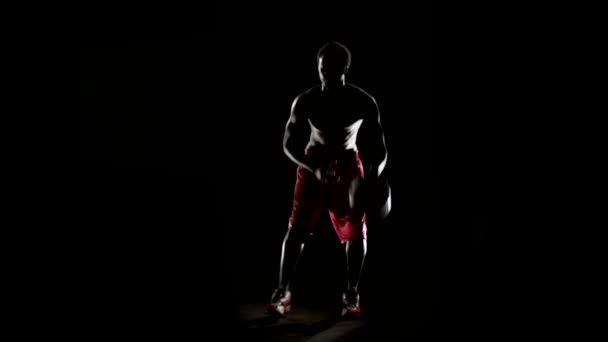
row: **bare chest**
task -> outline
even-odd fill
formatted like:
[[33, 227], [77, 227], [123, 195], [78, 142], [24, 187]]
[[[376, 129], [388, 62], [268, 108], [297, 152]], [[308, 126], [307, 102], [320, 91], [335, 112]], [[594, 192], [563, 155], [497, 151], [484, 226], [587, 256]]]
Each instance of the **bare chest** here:
[[364, 112], [362, 106], [358, 106], [355, 101], [349, 101], [345, 99], [341, 99], [325, 100], [321, 99], [311, 104], [307, 111], [308, 120], [313, 129], [325, 132], [346, 132], [358, 129], [364, 117]]

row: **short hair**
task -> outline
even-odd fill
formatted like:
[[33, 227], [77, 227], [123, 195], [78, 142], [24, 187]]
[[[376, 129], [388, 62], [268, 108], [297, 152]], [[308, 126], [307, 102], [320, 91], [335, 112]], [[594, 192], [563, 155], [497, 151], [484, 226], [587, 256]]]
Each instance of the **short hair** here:
[[322, 57], [331, 59], [342, 64], [346, 67], [350, 67], [351, 63], [351, 53], [348, 48], [344, 45], [336, 41], [329, 41], [320, 48], [317, 53], [317, 61]]

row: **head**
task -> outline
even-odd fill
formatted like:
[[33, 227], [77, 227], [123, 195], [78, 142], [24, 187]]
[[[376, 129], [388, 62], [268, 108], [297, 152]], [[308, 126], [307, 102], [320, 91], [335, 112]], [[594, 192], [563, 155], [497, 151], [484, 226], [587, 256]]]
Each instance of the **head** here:
[[319, 76], [324, 88], [332, 88], [337, 86], [344, 85], [345, 77], [348, 72], [351, 62], [351, 54], [347, 47], [340, 43], [334, 41], [330, 41], [321, 47], [318, 52], [317, 55], [318, 68]]

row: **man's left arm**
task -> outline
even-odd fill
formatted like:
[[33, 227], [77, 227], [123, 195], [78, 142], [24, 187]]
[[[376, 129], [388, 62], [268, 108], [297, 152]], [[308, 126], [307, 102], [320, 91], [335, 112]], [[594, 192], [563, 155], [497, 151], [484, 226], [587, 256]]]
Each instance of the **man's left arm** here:
[[380, 111], [377, 102], [372, 98], [370, 109], [363, 121], [361, 131], [360, 147], [363, 153], [364, 177], [370, 179], [378, 178], [382, 173], [386, 165], [388, 155], [386, 145], [383, 129], [380, 116]]

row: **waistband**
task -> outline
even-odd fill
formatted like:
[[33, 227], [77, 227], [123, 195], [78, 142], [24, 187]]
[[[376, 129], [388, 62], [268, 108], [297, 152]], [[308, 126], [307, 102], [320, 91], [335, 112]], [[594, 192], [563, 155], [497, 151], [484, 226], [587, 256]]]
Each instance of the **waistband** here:
[[339, 150], [332, 150], [324, 148], [320, 146], [313, 146], [305, 148], [305, 154], [308, 156], [337, 159], [340, 158], [346, 158], [359, 157], [359, 151], [355, 149]]

